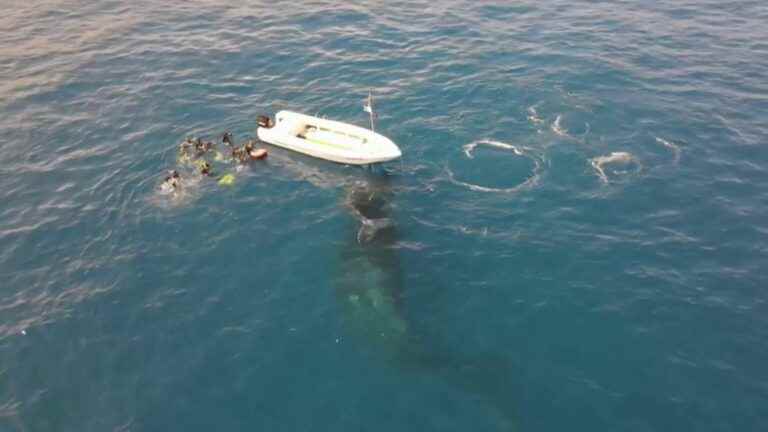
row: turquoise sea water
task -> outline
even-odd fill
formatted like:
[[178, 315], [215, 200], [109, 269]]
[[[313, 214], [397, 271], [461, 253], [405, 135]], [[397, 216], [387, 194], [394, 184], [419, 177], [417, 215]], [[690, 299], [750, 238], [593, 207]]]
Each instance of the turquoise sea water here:
[[[98, 1], [5, 2], [0, 24], [0, 431], [566, 431], [759, 431], [768, 425], [768, 153], [768, 6], [762, 1], [694, 1], [350, 2]], [[216, 162], [218, 173], [235, 173], [235, 184], [227, 189], [180, 168], [188, 183], [175, 199], [157, 191], [165, 172], [177, 167], [175, 147], [187, 134], [215, 138], [228, 129], [239, 139], [254, 133], [256, 115], [287, 108], [366, 126], [362, 102], [369, 88], [376, 89], [380, 130], [401, 146], [405, 159], [373, 172], [317, 161], [271, 147], [269, 160], [241, 170]]]

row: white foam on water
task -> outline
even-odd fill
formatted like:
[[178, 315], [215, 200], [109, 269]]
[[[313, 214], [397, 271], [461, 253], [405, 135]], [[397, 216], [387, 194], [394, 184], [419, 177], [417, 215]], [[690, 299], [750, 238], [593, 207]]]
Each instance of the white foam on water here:
[[169, 195], [175, 192], [176, 192], [176, 188], [166, 182], [163, 182], [159, 187], [159, 193], [163, 195]]
[[670, 150], [673, 154], [673, 160], [675, 164], [679, 163], [680, 158], [681, 154], [681, 148], [677, 145], [664, 139], [659, 137], [655, 137], [655, 140], [662, 145]]
[[544, 119], [540, 118], [538, 113], [535, 107], [536, 106], [529, 106], [527, 110], [529, 114], [526, 118], [532, 123], [538, 125], [544, 123]]
[[534, 155], [531, 150], [525, 147], [510, 144], [492, 140], [479, 140], [463, 146], [463, 151], [469, 159], [474, 159], [474, 150], [479, 146], [488, 146], [510, 151], [517, 156], [529, 158], [534, 164], [532, 175], [523, 182], [513, 187], [507, 188], [496, 188], [483, 186], [462, 181], [457, 179], [452, 171], [446, 166], [446, 171], [450, 180], [452, 183], [466, 187], [471, 190], [480, 192], [503, 193], [512, 193], [535, 186], [539, 181], [542, 168], [542, 159]]
[[563, 128], [561, 124], [562, 119], [562, 115], [558, 115], [555, 120], [551, 126], [551, 130], [556, 134], [560, 136], [568, 136], [568, 132], [567, 129]]
[[590, 159], [590, 163], [603, 183], [609, 183], [609, 179], [605, 171], [606, 165], [613, 164], [636, 164], [636, 168], [634, 171], [630, 170], [621, 170], [613, 171], [614, 174], [623, 175], [634, 173], [638, 173], [642, 168], [642, 166], [636, 158], [631, 153], [625, 152], [613, 152], [608, 155], [600, 156]]

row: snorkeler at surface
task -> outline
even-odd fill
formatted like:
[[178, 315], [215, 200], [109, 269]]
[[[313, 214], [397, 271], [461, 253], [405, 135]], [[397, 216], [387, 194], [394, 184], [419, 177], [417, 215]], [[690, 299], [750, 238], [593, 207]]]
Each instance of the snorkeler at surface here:
[[179, 146], [179, 153], [183, 155], [187, 155], [189, 151], [193, 147], [196, 145], [191, 137], [187, 137]]
[[231, 155], [233, 160], [242, 162], [244, 157], [244, 153], [242, 148], [237, 147], [233, 147], [232, 150]]
[[199, 165], [200, 173], [203, 175], [208, 176], [212, 175], [211, 168], [211, 164], [206, 161], [202, 161]]
[[264, 159], [267, 155], [266, 149], [255, 149], [254, 142], [253, 140], [249, 140], [248, 142], [241, 147], [232, 147], [232, 157], [234, 160], [244, 164], [254, 159]]
[[247, 157], [247, 155], [242, 147], [235, 146], [233, 136], [231, 132], [228, 131], [223, 134], [222, 138], [222, 142], [231, 147], [231, 156], [234, 161], [245, 162]]
[[196, 154], [198, 157], [208, 152], [212, 149], [213, 145], [213, 143], [208, 141], [204, 141], [200, 138], [197, 138], [194, 145], [195, 146]]
[[248, 162], [253, 159], [263, 159], [266, 157], [267, 153], [266, 149], [255, 149], [255, 141], [251, 139], [246, 142], [242, 147], [236, 145], [232, 133], [228, 131], [222, 135], [222, 143], [226, 144], [231, 147], [231, 158], [235, 161], [243, 164]]
[[247, 144], [240, 148], [237, 148], [235, 153], [233, 153], [233, 157], [238, 161], [243, 164], [247, 163], [249, 162], [251, 158], [250, 154], [250, 150]]
[[166, 176], [162, 185], [163, 190], [172, 191], [178, 190], [181, 186], [181, 178], [179, 174], [176, 170], [172, 170], [170, 175]]
[[231, 133], [231, 132], [228, 131], [224, 133], [222, 137], [222, 143], [226, 144], [230, 146], [233, 146], [234, 142], [233, 141], [233, 137]]
[[249, 140], [244, 147], [244, 151], [247, 157], [251, 159], [262, 159], [266, 158], [267, 154], [267, 150], [263, 148], [255, 149], [255, 140]]

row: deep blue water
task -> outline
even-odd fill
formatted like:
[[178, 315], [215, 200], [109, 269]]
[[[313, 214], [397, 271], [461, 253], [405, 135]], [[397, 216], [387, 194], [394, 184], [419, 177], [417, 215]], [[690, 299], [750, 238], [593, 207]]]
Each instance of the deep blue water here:
[[[768, 142], [768, 5], [763, 1], [567, 1], [303, 2], [139, 1], [58, 1], [3, 3], [0, 26], [0, 431], [398, 431], [759, 431], [768, 425]], [[254, 132], [256, 115], [287, 108], [366, 126], [362, 102], [370, 87], [376, 90], [380, 130], [401, 146], [405, 159], [373, 172], [327, 163], [272, 148], [268, 161], [242, 169], [216, 162], [216, 171], [237, 175], [232, 188], [195, 176], [176, 160], [176, 145], [189, 134], [213, 138], [230, 129], [239, 140]], [[188, 182], [175, 198], [157, 191], [163, 175], [178, 167]]]

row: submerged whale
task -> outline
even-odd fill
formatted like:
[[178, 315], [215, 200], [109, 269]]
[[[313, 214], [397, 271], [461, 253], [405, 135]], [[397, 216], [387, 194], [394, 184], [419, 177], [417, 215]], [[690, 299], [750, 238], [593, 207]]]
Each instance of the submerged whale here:
[[344, 308], [347, 325], [364, 340], [377, 340], [376, 347], [383, 348], [390, 359], [402, 354], [407, 343], [408, 325], [402, 312], [403, 273], [399, 255], [394, 247], [398, 239], [398, 231], [390, 216], [392, 192], [388, 178], [369, 175], [364, 179], [353, 183], [347, 190], [344, 204], [359, 223], [344, 243], [340, 256], [340, 273], [336, 280], [337, 294]]
[[427, 341], [418, 334], [409, 322], [404, 304], [405, 274], [398, 247], [400, 231], [393, 217], [393, 191], [390, 177], [385, 174], [367, 173], [364, 178], [347, 185], [344, 204], [357, 221], [341, 247], [338, 273], [334, 281], [336, 292], [343, 309], [346, 327], [355, 335], [365, 349], [372, 350], [389, 365], [403, 371], [437, 375], [450, 385], [478, 398], [498, 412], [502, 430], [516, 430], [517, 418], [511, 361], [499, 355], [461, 354], [433, 340]]
[[439, 340], [431, 333], [428, 338], [409, 317], [406, 301], [406, 266], [400, 254], [403, 234], [395, 213], [396, 191], [394, 177], [383, 171], [356, 170], [352, 175], [349, 171], [330, 169], [314, 160], [298, 158], [275, 150], [272, 154], [273, 162], [291, 176], [308, 182], [321, 189], [339, 189], [343, 191], [342, 206], [349, 218], [349, 229], [344, 232], [330, 276], [341, 312], [340, 318], [345, 334], [345, 340], [350, 341], [369, 358], [381, 361], [381, 366], [397, 369], [400, 373], [435, 376], [495, 413], [493, 420], [498, 426], [497, 430], [510, 431], [518, 430], [519, 417], [517, 406], [520, 399], [518, 379], [519, 371], [508, 356], [495, 353], [467, 353]]

